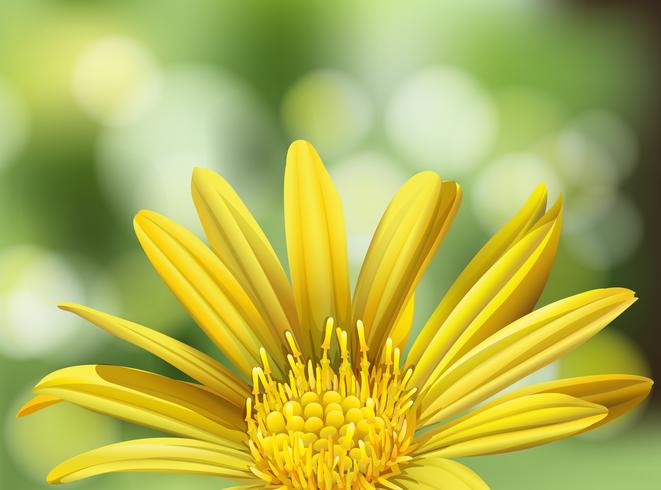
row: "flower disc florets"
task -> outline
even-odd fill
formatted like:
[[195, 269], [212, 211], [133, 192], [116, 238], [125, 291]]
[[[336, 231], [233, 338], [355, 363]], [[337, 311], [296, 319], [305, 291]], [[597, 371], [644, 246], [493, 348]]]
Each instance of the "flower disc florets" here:
[[415, 425], [411, 409], [416, 388], [406, 388], [412, 372], [400, 373], [400, 352], [388, 338], [381, 359], [370, 368], [362, 323], [358, 322], [357, 331], [361, 355], [360, 367], [354, 372], [350, 364], [346, 330], [336, 329], [339, 351], [339, 358], [333, 363], [329, 357], [334, 321], [328, 319], [321, 358], [316, 364], [311, 359], [305, 364], [292, 335], [288, 334], [287, 339], [290, 349], [288, 382], [273, 381], [265, 350], [261, 350], [263, 367], [253, 368], [253, 397], [247, 400], [247, 417], [249, 446], [255, 461], [251, 469], [258, 476], [274, 487], [310, 489], [372, 488], [377, 481], [386, 485], [388, 478], [399, 473], [398, 464], [410, 459], [406, 454], [412, 438]]

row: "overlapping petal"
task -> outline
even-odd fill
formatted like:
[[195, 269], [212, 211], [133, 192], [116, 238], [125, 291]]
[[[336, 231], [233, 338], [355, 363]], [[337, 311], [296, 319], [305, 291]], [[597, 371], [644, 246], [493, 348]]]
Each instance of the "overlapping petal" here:
[[250, 395], [248, 385], [229, 369], [211, 357], [188, 345], [147, 327], [83, 306], [70, 303], [63, 303], [58, 306], [64, 310], [72, 312], [114, 335], [147, 351], [159, 357], [200, 383], [211, 389], [221, 397], [239, 409], [244, 407], [246, 398]]
[[532, 385], [517, 389], [499, 397], [495, 400], [475, 411], [475, 413], [512, 399], [528, 395], [542, 393], [563, 393], [593, 403], [601, 405], [608, 409], [608, 415], [598, 422], [590, 426], [587, 430], [591, 430], [622, 416], [642, 402], [650, 393], [653, 383], [651, 379], [642, 376], [622, 374], [608, 374], [577, 377], [551, 381]]
[[453, 181], [444, 182], [433, 172], [428, 171], [419, 173], [407, 181], [395, 195], [380, 221], [370, 245], [357, 282], [353, 300], [353, 321], [362, 320], [365, 326], [367, 343], [373, 357], [380, 353], [385, 342], [408, 304], [419, 281], [449, 228], [458, 209], [461, 198], [461, 188]]
[[564, 438], [584, 430], [602, 420], [607, 416], [608, 411], [606, 407], [564, 394], [554, 393], [538, 393], [512, 398], [469, 415], [458, 421], [439, 428], [428, 435], [423, 435], [415, 453], [424, 454], [430, 453], [440, 457], [452, 458], [493, 454], [529, 448]]
[[541, 185], [531, 196], [524, 206], [478, 253], [455, 282], [428, 321], [413, 345], [407, 359], [407, 365], [416, 367], [412, 380], [413, 384], [424, 389], [436, 380], [455, 360], [502, 327], [531, 311], [542, 292], [549, 274], [557, 248], [560, 233], [561, 215], [561, 201], [557, 202], [549, 211], [542, 215], [546, 200], [546, 189]]
[[290, 147], [287, 155], [284, 188], [285, 227], [291, 279], [301, 324], [309, 331], [303, 343], [308, 345], [306, 350], [316, 355], [321, 341], [326, 319], [332, 315], [338, 325], [345, 326], [350, 319], [350, 287], [348, 267], [346, 234], [342, 206], [337, 192], [316, 150], [306, 141], [295, 141]]
[[251, 461], [249, 454], [234, 447], [191, 439], [175, 438], [151, 438], [123, 442], [102, 447], [78, 455], [56, 466], [47, 476], [47, 482], [56, 484], [72, 482], [93, 476], [114, 472], [146, 472], [153, 471], [209, 475], [241, 480], [255, 479], [248, 469]]
[[242, 448], [245, 437], [242, 414], [234, 407], [226, 404], [222, 399], [203, 388], [149, 372], [119, 366], [81, 365], [58, 370], [44, 377], [33, 390], [36, 395], [45, 395], [61, 399], [95, 411], [176, 435]]
[[530, 313], [497, 332], [474, 348], [448, 368], [418, 399], [421, 412], [420, 419], [421, 425], [429, 425], [450, 417], [480, 402], [580, 345], [603, 328], [635, 301], [634, 292], [621, 288], [611, 288], [590, 291], [567, 298]]
[[404, 467], [399, 475], [386, 481], [380, 481], [384, 487], [394, 490], [489, 490], [487, 484], [475, 473], [471, 469], [460, 463], [440, 457], [431, 456], [416, 458]]
[[298, 340], [303, 337], [299, 324], [291, 286], [282, 266], [266, 236], [248, 209], [234, 190], [220, 175], [208, 169], [196, 168], [193, 173], [192, 184], [192, 195], [201, 222], [213, 250], [223, 263], [244, 288], [271, 329], [283, 338], [287, 330], [291, 330]]
[[21, 417], [26, 416], [63, 401], [61, 398], [53, 396], [47, 395], [36, 395], [31, 399], [26, 402], [17, 412], [16, 416]]
[[409, 336], [413, 324], [415, 309], [415, 296], [413, 293], [400, 313], [399, 317], [394, 324], [389, 335], [393, 341], [393, 346], [403, 351]]
[[285, 365], [285, 340], [278, 338], [277, 333], [270, 329], [241, 285], [215, 254], [194, 235], [182, 227], [162, 216], [150, 211], [141, 211], [135, 218], [134, 223], [137, 235], [147, 256], [166, 283], [200, 326], [211, 339], [245, 375], [249, 376], [252, 368], [260, 363], [259, 349], [264, 346], [275, 360], [274, 370], [281, 375], [280, 367]]

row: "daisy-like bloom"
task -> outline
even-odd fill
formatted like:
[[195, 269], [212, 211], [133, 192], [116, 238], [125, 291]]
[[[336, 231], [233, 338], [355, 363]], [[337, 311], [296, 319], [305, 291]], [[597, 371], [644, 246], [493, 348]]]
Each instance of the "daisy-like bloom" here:
[[413, 176], [392, 199], [377, 227], [352, 295], [350, 285], [343, 213], [339, 197], [317, 153], [309, 143], [297, 140], [288, 151], [285, 174], [285, 224], [291, 283], [262, 230], [230, 185], [211, 170], [195, 169], [192, 184], [193, 198], [211, 248], [182, 227], [151, 211], [142, 211], [135, 217], [135, 230], [146, 255], [190, 315], [237, 369], [232, 371], [213, 358], [156, 330], [70, 302], [59, 305], [105, 330], [156, 355], [188, 376], [188, 382], [122, 366], [90, 365], [68, 367], [49, 374], [34, 387], [35, 396], [18, 413], [23, 416], [59, 402], [67, 402], [168, 433], [172, 436], [133, 440], [95, 449], [63, 462], [48, 474], [49, 483], [65, 483], [108, 472], [157, 471], [215, 475], [239, 482], [236, 488], [327, 489], [482, 489], [488, 487], [474, 472], [453, 458], [486, 455], [529, 448], [595, 428], [624, 414], [647, 396], [653, 381], [643, 377], [623, 374], [576, 377], [524, 387], [481, 404], [516, 381], [561, 357], [597, 333], [635, 301], [634, 292], [621, 288], [598, 289], [578, 294], [533, 311], [551, 269], [560, 234], [561, 202], [546, 209], [546, 188], [538, 186], [518, 213], [487, 242], [452, 285], [407, 351], [414, 310], [414, 290], [456, 215], [461, 195], [459, 186], [428, 171]]

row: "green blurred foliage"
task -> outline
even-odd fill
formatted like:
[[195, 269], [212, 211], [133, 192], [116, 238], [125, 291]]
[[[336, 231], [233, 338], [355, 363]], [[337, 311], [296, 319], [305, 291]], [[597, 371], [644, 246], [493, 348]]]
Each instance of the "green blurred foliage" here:
[[[141, 255], [131, 227], [131, 213], [144, 206], [172, 212], [198, 231], [188, 194], [190, 170], [198, 164], [218, 169], [231, 181], [255, 213], [281, 258], [286, 259], [282, 214], [282, 175], [287, 144], [303, 136], [318, 144], [331, 172], [340, 171], [352, 203], [362, 185], [372, 200], [387, 202], [390, 191], [380, 187], [378, 164], [361, 167], [359, 187], [350, 181], [350, 165], [363, 165], [366, 153], [391, 166], [389, 175], [410, 175], [424, 167], [460, 180], [466, 194], [453, 229], [425, 277], [416, 298], [415, 329], [419, 329], [453, 280], [500, 222], [486, 223], [480, 209], [502, 190], [513, 196], [497, 219], [504, 221], [531, 187], [517, 188], [507, 172], [485, 183], [483, 179], [498, 158], [522, 154], [538, 158], [577, 216], [563, 240], [542, 304], [590, 288], [617, 285], [631, 287], [648, 296], [616, 323], [619, 337], [606, 336], [569, 356], [556, 370], [569, 375], [607, 370], [645, 372], [650, 361], [651, 315], [658, 281], [649, 266], [657, 257], [642, 238], [654, 226], [635, 177], [645, 163], [638, 158], [656, 75], [649, 32], [643, 20], [625, 11], [599, 13], [542, 0], [443, 2], [260, 2], [256, 1], [128, 2], [31, 0], [0, 3], [0, 252], [15, 246], [34, 246], [62, 258], [83, 287], [85, 302], [160, 329], [217, 356]], [[147, 431], [71, 408], [57, 407], [18, 422], [13, 415], [34, 382], [51, 370], [75, 363], [115, 363], [179, 375], [156, 359], [103, 334], [35, 354], [0, 353], [0, 486], [4, 489], [42, 489], [46, 468], [73, 453], [102, 443], [145, 435]], [[601, 441], [567, 441], [524, 453], [467, 461], [497, 488], [622, 488], [644, 473], [646, 489], [659, 486], [660, 422], [652, 406], [638, 426], [630, 424]], [[117, 475], [74, 484], [78, 489], [145, 488], [221, 488], [225, 483], [214, 479], [147, 475]], [[436, 147], [425, 149], [429, 161], [419, 162], [409, 148], [422, 127], [447, 145], [484, 141], [484, 146], [466, 167], [434, 158]], [[607, 198], [632, 197], [634, 217], [641, 221], [640, 237], [630, 232], [614, 243]], [[402, 90], [429, 67], [442, 78], [453, 72], [470, 81], [470, 90], [449, 94], [431, 83], [422, 95]], [[461, 107], [448, 117], [441, 104], [462, 97], [481, 114], [494, 114], [495, 127], [461, 128]], [[441, 110], [409, 121], [393, 101], [402, 94], [421, 107], [434, 99]], [[1, 278], [0, 319], [21, 287], [23, 275]], [[356, 236], [356, 255], [378, 217], [369, 207], [356, 218], [364, 221], [365, 231]], [[586, 110], [608, 114], [597, 124], [584, 125]], [[612, 163], [634, 169], [604, 180]], [[591, 245], [608, 260], [598, 263], [585, 261]], [[107, 39], [123, 41], [114, 51], [94, 51]], [[463, 132], [443, 134], [426, 123]], [[118, 122], [117, 113], [131, 116]]]

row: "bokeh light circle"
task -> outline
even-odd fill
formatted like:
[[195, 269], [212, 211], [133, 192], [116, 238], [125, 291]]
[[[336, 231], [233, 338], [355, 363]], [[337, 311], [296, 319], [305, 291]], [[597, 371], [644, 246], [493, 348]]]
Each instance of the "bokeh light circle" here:
[[9, 83], [0, 78], [0, 171], [9, 164], [18, 153], [26, 142], [29, 133], [28, 126], [29, 117], [27, 108], [21, 99], [12, 88]]
[[444, 178], [453, 178], [461, 175], [476, 165], [488, 152], [494, 142], [498, 126], [496, 112], [490, 97], [476, 80], [466, 73], [456, 68], [439, 66], [425, 69], [404, 82], [394, 95], [387, 108], [386, 125], [388, 136], [403, 156], [421, 168], [433, 168], [439, 171]]
[[589, 138], [583, 133], [569, 126], [557, 134], [554, 139], [554, 154], [553, 162], [566, 184], [579, 190], [588, 188], [601, 187], [613, 188], [617, 186], [619, 178], [615, 164], [606, 147]]
[[520, 209], [536, 186], [543, 182], [547, 186], [550, 203], [554, 201], [562, 190], [562, 185], [561, 181], [553, 169], [540, 156], [530, 153], [516, 153], [502, 156], [483, 168], [477, 176], [472, 188], [466, 191], [471, 200], [475, 214], [486, 231], [493, 232], [499, 228]]
[[351, 156], [335, 164], [329, 165], [329, 171], [341, 197], [345, 213], [349, 258], [352, 266], [357, 267], [361, 264], [379, 220], [388, 204], [401, 185], [406, 181], [406, 173], [397, 164], [387, 157], [377, 152], [363, 152]]
[[84, 300], [84, 284], [74, 268], [66, 259], [55, 254], [32, 246], [16, 246], [5, 250], [0, 255], [0, 351], [7, 356], [17, 358], [28, 358], [47, 354], [60, 348], [70, 341], [76, 333], [76, 322], [70, 321], [69, 315], [56, 309], [56, 305], [63, 300], [80, 301]]
[[99, 123], [111, 125], [120, 125], [129, 123], [139, 117], [156, 99], [160, 86], [159, 70], [155, 61], [145, 47], [129, 37], [112, 36], [98, 40], [87, 47], [77, 60], [72, 75], [72, 93], [79, 106], [91, 117]]
[[190, 179], [194, 166], [202, 166], [218, 170], [232, 183], [257, 165], [263, 165], [273, 153], [274, 132], [272, 122], [260, 100], [238, 80], [218, 70], [203, 66], [178, 67], [165, 72], [158, 100], [133, 123], [120, 127], [106, 129], [100, 139], [98, 149], [98, 164], [100, 183], [120, 216], [128, 220], [141, 208], [154, 209], [195, 230], [200, 229], [190, 197]]
[[628, 177], [635, 168], [639, 150], [637, 138], [632, 127], [615, 113], [602, 109], [594, 109], [580, 114], [569, 122], [568, 129], [579, 133], [588, 141], [594, 145], [600, 147], [607, 156], [618, 181]]
[[638, 209], [631, 199], [622, 194], [618, 194], [602, 208], [592, 219], [589, 225], [577, 230], [572, 230], [565, 234], [565, 243], [569, 250], [584, 264], [597, 269], [608, 269], [622, 264], [635, 253], [643, 238], [643, 221]]
[[368, 95], [362, 87], [347, 74], [334, 70], [319, 70], [307, 74], [296, 82], [285, 95], [282, 105], [282, 118], [289, 135], [295, 139], [306, 139], [312, 142], [323, 155], [332, 156], [340, 154], [353, 148], [364, 139], [372, 124], [372, 111]]

